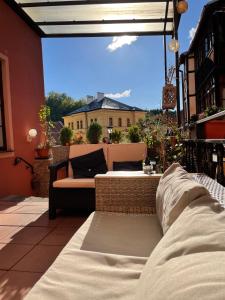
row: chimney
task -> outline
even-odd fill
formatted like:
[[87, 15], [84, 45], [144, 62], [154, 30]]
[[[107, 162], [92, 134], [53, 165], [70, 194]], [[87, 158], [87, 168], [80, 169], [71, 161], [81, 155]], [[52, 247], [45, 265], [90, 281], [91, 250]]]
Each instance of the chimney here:
[[89, 95], [87, 95], [86, 100], [87, 104], [91, 103], [94, 99], [94, 97]]
[[103, 99], [104, 97], [104, 93], [100, 92], [97, 92], [97, 100], [99, 101]]

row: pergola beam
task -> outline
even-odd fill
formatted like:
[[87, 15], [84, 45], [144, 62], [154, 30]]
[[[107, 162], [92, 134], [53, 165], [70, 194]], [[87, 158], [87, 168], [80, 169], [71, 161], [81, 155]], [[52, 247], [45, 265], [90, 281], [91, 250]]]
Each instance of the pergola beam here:
[[[46, 34], [46, 37], [51, 38], [56, 38], [79, 37], [102, 37], [121, 36], [125, 35], [130, 36], [162, 36], [164, 33], [161, 31], [139, 32], [116, 32], [98, 33], [75, 33], [69, 34], [65, 33], [59, 34], [61, 33], [53, 34]], [[172, 31], [168, 31], [167, 33], [168, 35], [172, 35]]]
[[[129, 20], [95, 20], [75, 21], [53, 21], [41, 22], [37, 22], [35, 23], [39, 26], [45, 26], [64, 25], [96, 25], [101, 24], [99, 25], [110, 24], [121, 24], [140, 23], [165, 23], [165, 19], [135, 19]], [[173, 22], [173, 20], [172, 18], [168, 18], [167, 20], [168, 24], [169, 22]]]
[[[141, 1], [135, 0], [89, 0], [79, 0], [77, 1], [54, 1], [48, 2], [50, 1], [42, 2], [37, 2], [19, 3], [18, 5], [23, 8], [28, 7], [36, 7], [55, 6], [67, 6], [86, 5], [90, 5], [109, 4], [131, 4], [138, 3], [136, 4], [143, 3], [162, 3], [168, 1], [166, 0], [139, 0]], [[170, 1], [172, 0], [168, 0]]]

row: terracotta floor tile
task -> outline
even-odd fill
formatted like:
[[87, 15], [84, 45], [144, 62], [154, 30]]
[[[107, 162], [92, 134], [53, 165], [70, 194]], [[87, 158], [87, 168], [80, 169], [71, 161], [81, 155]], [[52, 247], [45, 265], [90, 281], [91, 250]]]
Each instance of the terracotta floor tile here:
[[62, 246], [50, 246], [38, 245], [33, 248], [31, 252], [25, 256], [22, 260], [13, 267], [12, 270], [22, 271], [35, 272], [42, 272], [42, 273], [46, 271], [54, 261], [63, 248]]
[[57, 228], [50, 232], [40, 243], [40, 245], [66, 245], [71, 238], [73, 236], [77, 229], [73, 228], [61, 228], [57, 227]]
[[17, 231], [18, 228], [21, 228], [17, 226], [0, 226], [0, 243], [1, 241], [1, 240], [10, 234], [12, 234]]
[[11, 213], [17, 210], [19, 208], [15, 205], [5, 204], [0, 204], [0, 214], [9, 213]]
[[30, 245], [25, 245], [7, 244], [0, 244], [0, 269], [3, 270], [8, 270], [15, 264], [26, 254], [32, 249], [32, 246]]
[[[9, 214], [1, 214], [0, 221], [0, 225], [15, 226], [25, 226], [31, 224], [32, 224], [38, 220], [41, 215], [42, 214], [18, 214], [13, 213]], [[34, 226], [33, 224], [32, 226]]]
[[52, 229], [48, 227], [16, 227], [14, 230], [7, 234], [1, 239], [0, 240], [1, 243], [10, 243], [17, 244], [30, 245], [34, 245], [40, 242]]
[[39, 218], [38, 218], [33, 222], [28, 225], [31, 226], [39, 226], [43, 227], [41, 226], [48, 227], [56, 227], [56, 225], [60, 223], [60, 219], [58, 218], [57, 218], [53, 220], [49, 220], [48, 213], [49, 212], [46, 212], [39, 216]]
[[[25, 205], [19, 208], [19, 207], [16, 208], [15, 213], [18, 214], [20, 213], [31, 214], [29, 213], [34, 214], [41, 214], [46, 212], [47, 210], [48, 212], [48, 208], [47, 206], [35, 205]], [[0, 208], [1, 210], [1, 205]]]
[[4, 275], [0, 277], [0, 299], [3, 300], [22, 300], [29, 291], [40, 278], [43, 275], [40, 273], [20, 272], [14, 271], [9, 271], [4, 273]]
[[77, 229], [84, 223], [87, 218], [85, 217], [70, 216], [72, 217], [65, 216], [67, 217], [60, 217], [60, 223], [56, 226], [58, 227], [62, 227], [60, 228], [64, 227], [67, 228], [65, 227], [77, 228]]

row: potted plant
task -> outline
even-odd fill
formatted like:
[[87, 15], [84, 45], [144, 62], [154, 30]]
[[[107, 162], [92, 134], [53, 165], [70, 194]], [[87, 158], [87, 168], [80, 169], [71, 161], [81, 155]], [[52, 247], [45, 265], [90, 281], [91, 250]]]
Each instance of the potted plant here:
[[98, 144], [102, 135], [102, 126], [96, 122], [92, 123], [89, 127], [86, 135], [88, 140], [91, 144]]
[[140, 130], [138, 126], [136, 125], [131, 126], [128, 130], [128, 137], [131, 143], [139, 143], [141, 140]]
[[40, 123], [42, 136], [42, 140], [40, 144], [38, 146], [36, 150], [37, 154], [39, 158], [49, 158], [50, 154], [50, 150], [53, 145], [55, 144], [55, 141], [51, 133], [51, 129], [55, 127], [54, 126], [50, 118], [50, 115], [51, 111], [49, 106], [45, 105], [41, 105], [41, 106], [40, 110], [38, 114]]
[[120, 143], [122, 139], [122, 135], [121, 131], [115, 129], [111, 134], [111, 137], [112, 143]]
[[219, 112], [220, 110], [217, 106], [213, 105], [214, 106], [207, 107], [205, 111], [204, 112], [206, 117], [208, 117], [215, 114]]
[[61, 145], [65, 146], [69, 146], [73, 137], [73, 133], [72, 129], [71, 129], [68, 127], [63, 127], [60, 132], [60, 139]]

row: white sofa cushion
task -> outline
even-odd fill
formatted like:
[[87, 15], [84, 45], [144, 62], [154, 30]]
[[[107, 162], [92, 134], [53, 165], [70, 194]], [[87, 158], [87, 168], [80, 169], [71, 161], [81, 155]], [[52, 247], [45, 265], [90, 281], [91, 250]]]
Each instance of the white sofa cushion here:
[[202, 185], [194, 181], [191, 174], [187, 173], [178, 163], [175, 163], [168, 168], [160, 179], [156, 195], [156, 209], [164, 234], [178, 217], [182, 212], [188, 204], [195, 200], [204, 195], [209, 195], [208, 190]]
[[156, 215], [128, 214], [101, 212], [96, 212], [82, 245], [81, 249], [89, 251], [101, 252], [115, 254], [131, 256], [148, 257], [151, 253], [162, 237], [162, 231], [158, 219]]
[[88, 219], [71, 239], [65, 247], [52, 265], [31, 290], [25, 299], [28, 300], [55, 300], [57, 299], [70, 300], [74, 299], [79, 300], [129, 300], [133, 297], [141, 273], [147, 260], [147, 257], [140, 257], [117, 255], [90, 251], [80, 250], [85, 237], [91, 225], [93, 218], [96, 213], [92, 213]]
[[136, 300], [181, 300], [199, 299], [210, 300], [224, 300], [225, 288], [225, 212], [218, 203], [208, 196], [204, 196], [190, 204], [173, 224], [155, 248], [144, 269], [137, 286], [137, 293], [134, 298]]
[[61, 179], [53, 182], [53, 187], [56, 188], [95, 188], [95, 179], [93, 178], [87, 178], [75, 179], [71, 177], [66, 177], [68, 178]]

